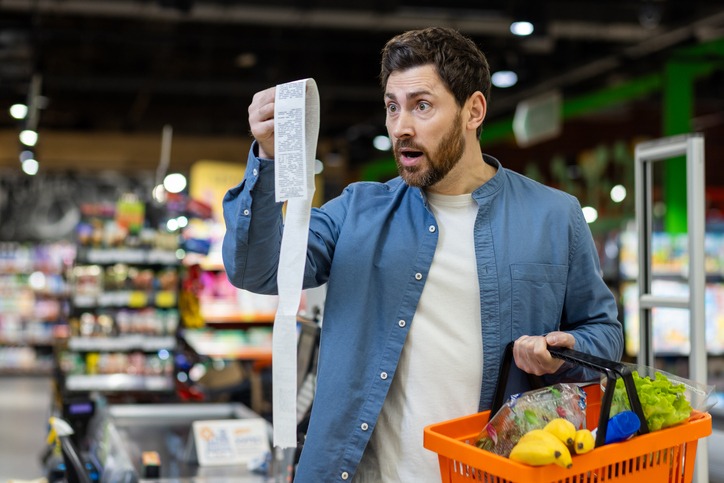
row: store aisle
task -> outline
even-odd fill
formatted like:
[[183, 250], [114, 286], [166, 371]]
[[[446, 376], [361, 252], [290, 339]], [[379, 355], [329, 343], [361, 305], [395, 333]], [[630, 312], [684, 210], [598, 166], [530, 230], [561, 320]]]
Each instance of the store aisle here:
[[42, 377], [0, 377], [0, 483], [4, 483], [10, 478], [31, 480], [44, 476], [39, 456], [44, 448], [47, 434], [47, 424], [50, 412], [52, 393], [51, 379]]

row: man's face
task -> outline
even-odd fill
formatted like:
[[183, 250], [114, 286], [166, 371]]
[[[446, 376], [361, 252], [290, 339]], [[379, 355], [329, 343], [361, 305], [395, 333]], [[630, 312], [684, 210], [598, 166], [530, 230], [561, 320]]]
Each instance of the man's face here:
[[431, 186], [443, 179], [457, 163], [465, 150], [461, 113], [454, 97], [444, 85], [432, 64], [394, 72], [389, 76], [385, 93], [386, 113], [386, 126], [394, 147], [394, 154], [400, 175], [407, 184], [423, 188]]

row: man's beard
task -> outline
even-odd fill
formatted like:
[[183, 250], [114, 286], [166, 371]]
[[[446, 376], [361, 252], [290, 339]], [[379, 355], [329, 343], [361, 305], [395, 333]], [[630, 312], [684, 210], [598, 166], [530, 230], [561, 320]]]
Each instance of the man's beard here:
[[[429, 187], [440, 181], [455, 167], [462, 156], [465, 148], [465, 142], [461, 125], [461, 116], [459, 113], [449, 130], [441, 139], [435, 151], [431, 156], [423, 149], [408, 139], [398, 139], [395, 145], [394, 154], [399, 174], [408, 185], [423, 188]], [[402, 165], [400, 161], [400, 151], [403, 147], [422, 152], [425, 159], [422, 165], [408, 166]]]

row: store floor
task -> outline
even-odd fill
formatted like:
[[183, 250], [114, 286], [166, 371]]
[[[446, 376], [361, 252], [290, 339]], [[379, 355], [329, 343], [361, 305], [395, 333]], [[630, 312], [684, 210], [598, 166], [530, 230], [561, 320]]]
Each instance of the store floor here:
[[0, 483], [4, 483], [10, 478], [30, 480], [43, 477], [44, 473], [40, 460], [41, 452], [44, 448], [48, 430], [48, 419], [50, 415], [52, 392], [51, 379], [42, 377], [1, 377], [0, 382]]
[[[44, 448], [52, 394], [51, 382], [50, 378], [34, 377], [0, 377], [0, 483], [6, 483], [9, 479], [32, 480], [45, 476], [39, 459]], [[713, 434], [708, 438], [709, 450], [710, 483], [724, 483], [724, 452], [720, 451], [724, 444], [724, 396], [712, 413], [715, 417]]]

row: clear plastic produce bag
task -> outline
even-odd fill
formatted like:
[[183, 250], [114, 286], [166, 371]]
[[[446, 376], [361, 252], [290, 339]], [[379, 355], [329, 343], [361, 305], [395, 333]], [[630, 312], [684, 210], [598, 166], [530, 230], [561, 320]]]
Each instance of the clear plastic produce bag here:
[[521, 437], [530, 430], [543, 428], [548, 422], [556, 418], [564, 418], [570, 421], [577, 429], [583, 428], [586, 420], [586, 394], [577, 384], [560, 383], [554, 385], [513, 395], [490, 420], [480, 433], [476, 442], [476, 446], [502, 456], [507, 457], [512, 449]]
[[[714, 392], [714, 386], [703, 384], [648, 366], [626, 363], [632, 373], [639, 400], [650, 431], [654, 431], [675, 425], [688, 420], [692, 410], [707, 412], [717, 403]], [[619, 379], [616, 384], [611, 410], [610, 417], [631, 408], [623, 385], [623, 380]], [[602, 390], [606, 390], [606, 379], [602, 377], [601, 384]]]

